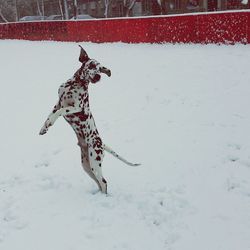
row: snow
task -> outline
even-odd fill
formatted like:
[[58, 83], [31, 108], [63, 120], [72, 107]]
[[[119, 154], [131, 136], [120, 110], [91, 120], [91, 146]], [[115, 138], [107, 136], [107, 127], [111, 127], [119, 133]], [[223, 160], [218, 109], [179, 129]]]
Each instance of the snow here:
[[0, 41], [1, 95], [0, 151], [1, 155], [0, 198], [0, 250], [34, 249], [39, 250], [78, 250], [83, 249], [100, 250], [153, 250], [250, 250], [250, 140], [249, 136], [250, 118], [249, 111], [250, 97], [250, 45], [221, 46], [211, 45], [198, 45], [100, 44], [82, 43], [88, 54], [112, 70], [112, 78], [103, 76], [101, 83], [90, 86], [91, 108], [100, 133], [105, 143], [130, 161], [141, 162], [142, 166], [135, 168], [127, 166], [107, 153], [105, 157], [103, 171], [108, 183], [108, 196], [99, 193], [95, 184], [83, 171], [80, 162], [80, 154], [74, 132], [61, 117], [45, 136], [38, 135], [41, 126], [57, 100], [57, 90], [60, 84], [70, 78], [80, 65], [78, 61], [79, 47], [75, 43]]

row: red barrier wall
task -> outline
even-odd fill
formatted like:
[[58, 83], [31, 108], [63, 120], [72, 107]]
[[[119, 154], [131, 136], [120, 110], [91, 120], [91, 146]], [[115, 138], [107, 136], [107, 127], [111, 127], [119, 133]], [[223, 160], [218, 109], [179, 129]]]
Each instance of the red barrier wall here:
[[250, 12], [246, 11], [238, 12], [226, 12], [222, 13], [196, 14], [172, 16], [163, 16], [139, 18], [104, 19], [94, 20], [72, 21], [49, 21], [0, 24], [0, 39], [13, 39], [38, 40], [71, 41], [81, 42], [82, 41], [89, 41], [99, 43], [108, 42], [143, 43], [162, 43], [166, 42], [171, 43], [227, 43], [231, 44], [238, 43], [250, 43]]

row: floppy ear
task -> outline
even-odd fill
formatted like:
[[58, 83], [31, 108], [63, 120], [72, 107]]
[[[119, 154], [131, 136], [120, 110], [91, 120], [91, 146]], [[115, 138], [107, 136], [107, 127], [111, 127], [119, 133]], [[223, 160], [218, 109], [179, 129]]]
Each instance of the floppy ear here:
[[82, 63], [84, 63], [88, 61], [89, 59], [89, 58], [86, 52], [82, 47], [81, 45], [78, 46], [82, 49], [81, 50], [79, 58], [79, 61]]

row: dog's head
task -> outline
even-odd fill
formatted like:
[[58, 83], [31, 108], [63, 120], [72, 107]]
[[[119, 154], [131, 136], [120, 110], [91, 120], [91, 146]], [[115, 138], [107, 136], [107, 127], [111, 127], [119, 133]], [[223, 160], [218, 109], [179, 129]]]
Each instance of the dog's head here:
[[89, 81], [92, 83], [97, 83], [101, 78], [101, 73], [103, 73], [110, 77], [111, 75], [111, 71], [105, 67], [100, 64], [100, 63], [93, 59], [90, 59], [88, 55], [84, 49], [79, 45], [81, 48], [81, 50], [79, 60], [82, 64], [81, 70], [79, 72], [80, 76], [79, 74], [80, 79], [84, 80]]

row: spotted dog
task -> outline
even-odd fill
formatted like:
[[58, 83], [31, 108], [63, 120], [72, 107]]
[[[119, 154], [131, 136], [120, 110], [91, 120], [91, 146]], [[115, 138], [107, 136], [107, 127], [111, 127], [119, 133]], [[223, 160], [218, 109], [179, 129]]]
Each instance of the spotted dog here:
[[59, 99], [52, 112], [48, 117], [40, 131], [40, 135], [44, 135], [60, 116], [63, 116], [65, 119], [71, 126], [75, 132], [77, 137], [81, 152], [81, 160], [84, 169], [88, 174], [97, 184], [102, 193], [107, 193], [107, 183], [102, 174], [102, 163], [105, 150], [128, 165], [132, 166], [136, 166], [141, 164], [134, 164], [129, 162], [117, 154], [110, 148], [102, 142], [95, 124], [93, 116], [90, 110], [88, 87], [90, 82], [94, 84], [101, 80], [101, 73], [103, 73], [110, 77], [112, 72], [94, 59], [90, 59], [85, 50], [80, 45], [81, 49], [79, 60], [82, 64], [73, 77], [59, 87]]

